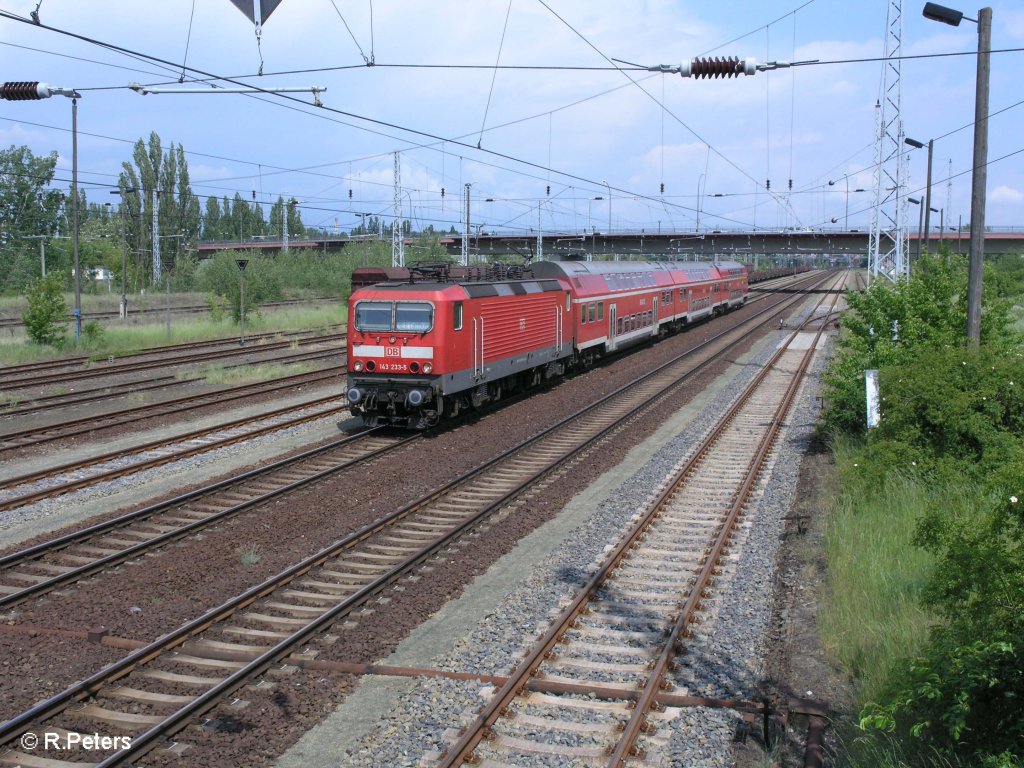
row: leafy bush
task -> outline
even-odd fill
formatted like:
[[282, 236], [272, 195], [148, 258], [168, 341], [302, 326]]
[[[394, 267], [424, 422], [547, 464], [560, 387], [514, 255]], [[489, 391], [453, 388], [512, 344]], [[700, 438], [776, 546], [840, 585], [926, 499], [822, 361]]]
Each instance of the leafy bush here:
[[200, 289], [225, 298], [231, 309], [233, 319], [237, 322], [241, 316], [241, 294], [240, 273], [235, 262], [235, 258], [248, 258], [249, 262], [244, 273], [245, 287], [245, 312], [246, 316], [262, 304], [282, 298], [282, 288], [272, 264], [272, 259], [251, 254], [221, 253], [206, 262], [197, 275], [197, 285]]
[[1009, 327], [1009, 303], [1001, 298], [1019, 290], [1019, 265], [1012, 262], [995, 276], [986, 268], [981, 349], [969, 350], [963, 340], [966, 312], [966, 263], [948, 257], [923, 260], [915, 276], [894, 286], [878, 282], [862, 295], [850, 294], [851, 314], [844, 318], [839, 350], [826, 377], [828, 423], [835, 433], [864, 434], [863, 369], [879, 368], [881, 420], [844, 471], [844, 486], [888, 489], [901, 478], [912, 478], [923, 487], [942, 489], [931, 503], [922, 506], [913, 542], [934, 559], [921, 593], [921, 605], [938, 620], [915, 658], [903, 662], [877, 702], [868, 704], [861, 713], [862, 726], [900, 733], [917, 752], [994, 768], [1021, 766], [1024, 753], [1024, 513], [1024, 340]]
[[58, 274], [50, 272], [47, 276], [32, 282], [27, 293], [28, 305], [22, 316], [27, 335], [38, 344], [60, 347], [66, 342], [66, 323], [67, 307], [64, 300], [62, 280]]
[[[924, 259], [918, 263], [910, 280], [902, 280], [895, 285], [879, 280], [862, 293], [848, 293], [846, 297], [851, 310], [842, 319], [843, 334], [833, 362], [825, 377], [825, 424], [832, 431], [855, 433], [865, 430], [864, 371], [906, 364], [925, 350], [962, 347], [966, 322], [967, 261], [963, 258], [950, 256], [947, 251], [944, 257]], [[993, 348], [1004, 349], [1013, 342], [1007, 329], [1010, 303], [997, 297], [987, 274], [982, 319], [982, 339]]]
[[98, 321], [93, 320], [84, 324], [82, 331], [87, 346], [91, 348], [96, 348], [102, 343], [105, 333], [105, 331]]

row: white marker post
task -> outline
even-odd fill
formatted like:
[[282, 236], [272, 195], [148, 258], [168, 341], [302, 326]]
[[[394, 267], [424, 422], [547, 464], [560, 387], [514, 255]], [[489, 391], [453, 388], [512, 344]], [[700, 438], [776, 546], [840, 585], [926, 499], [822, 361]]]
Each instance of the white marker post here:
[[879, 424], [880, 419], [879, 398], [878, 370], [866, 370], [865, 375], [867, 414], [867, 429], [876, 428]]
[[248, 263], [249, 259], [236, 259], [235, 262], [238, 268], [240, 275], [240, 346], [244, 346], [245, 305], [244, 300], [245, 296], [244, 291], [245, 284], [244, 279], [244, 273]]

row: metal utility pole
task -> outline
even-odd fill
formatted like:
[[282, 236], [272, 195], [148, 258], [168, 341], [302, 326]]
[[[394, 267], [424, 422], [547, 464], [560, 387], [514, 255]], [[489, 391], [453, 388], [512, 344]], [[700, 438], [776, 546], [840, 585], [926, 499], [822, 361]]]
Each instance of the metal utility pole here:
[[868, 279], [883, 277], [893, 282], [907, 275], [907, 243], [904, 237], [904, 207], [900, 205], [903, 185], [902, 168], [903, 127], [901, 117], [901, 65], [903, 26], [902, 17], [902, 0], [890, 0], [887, 18], [887, 30], [882, 90], [877, 105], [879, 115], [874, 178], [874, 203], [868, 250]]
[[402, 218], [400, 152], [394, 152], [394, 192], [392, 238], [392, 267], [404, 267], [404, 235]]
[[[970, 249], [967, 306], [966, 335], [970, 346], [976, 349], [980, 343], [980, 329], [983, 270], [988, 146], [988, 121], [992, 9], [986, 7], [979, 10], [978, 20], [970, 19], [978, 24], [978, 52], [976, 76], [976, 91], [970, 232]], [[964, 17], [963, 13], [929, 1], [922, 10], [926, 18], [958, 27]]]
[[463, 234], [461, 246], [461, 251], [462, 265], [469, 267], [469, 247], [470, 225], [470, 183], [465, 183], [465, 214]]
[[289, 203], [284, 201], [282, 207], [283, 229], [283, 252], [286, 253], [289, 251], [289, 241], [288, 218]]
[[153, 280], [154, 286], [158, 285], [161, 275], [161, 262], [160, 249], [159, 226], [159, 212], [158, 207], [159, 195], [159, 191], [155, 189], [151, 193], [152, 217], [152, 227], [153, 231], [152, 238], [153, 262]]
[[110, 194], [120, 196], [120, 202], [121, 236], [122, 264], [121, 297], [119, 311], [119, 315], [121, 319], [127, 319], [127, 303], [126, 292], [127, 270], [126, 230], [125, 211], [125, 207], [128, 201], [125, 197], [126, 193], [135, 193], [135, 188], [128, 187], [122, 192], [120, 189], [111, 191]]
[[537, 259], [540, 260], [543, 258], [543, 242], [542, 219], [542, 201], [538, 201], [538, 222], [537, 245]]
[[51, 97], [55, 95], [61, 95], [72, 99], [73, 169], [72, 189], [73, 227], [73, 243], [76, 305], [75, 309], [76, 341], [80, 339], [82, 326], [81, 319], [81, 278], [79, 264], [78, 188], [77, 181], [77, 99], [82, 96], [72, 88], [58, 88], [36, 81], [17, 81], [0, 83], [0, 99], [13, 101], [38, 100]]
[[81, 293], [81, 279], [79, 257], [79, 197], [77, 180], [78, 176], [77, 123], [77, 94], [72, 100], [73, 166], [72, 190], [73, 230], [72, 234], [73, 244], [73, 256], [75, 276], [75, 307], [74, 312], [76, 331], [76, 342], [80, 340], [82, 328]]
[[931, 199], [932, 183], [932, 166], [933, 148], [934, 140], [929, 138], [928, 145], [928, 158], [926, 188], [926, 194], [924, 216], [924, 251], [926, 254], [929, 250], [930, 226]]
[[976, 349], [980, 343], [980, 332], [984, 247], [988, 144], [988, 121], [992, 9], [986, 7], [979, 10], [978, 27], [978, 58], [977, 62], [971, 212], [970, 246], [966, 334], [970, 345]]

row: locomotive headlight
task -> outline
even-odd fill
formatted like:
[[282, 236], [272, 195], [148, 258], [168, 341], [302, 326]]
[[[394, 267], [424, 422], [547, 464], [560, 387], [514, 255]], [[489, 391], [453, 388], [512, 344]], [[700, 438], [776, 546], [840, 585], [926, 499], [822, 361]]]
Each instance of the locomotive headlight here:
[[424, 363], [423, 367], [423, 371], [426, 375], [427, 374], [431, 373], [432, 369], [432, 365], [428, 362], [429, 363]]
[[357, 372], [361, 372], [363, 369], [363, 365], [362, 361], [355, 361], [353, 365], [353, 369]]
[[391, 344], [395, 344], [397, 340], [398, 339], [394, 336], [391, 336], [389, 341], [390, 341]]

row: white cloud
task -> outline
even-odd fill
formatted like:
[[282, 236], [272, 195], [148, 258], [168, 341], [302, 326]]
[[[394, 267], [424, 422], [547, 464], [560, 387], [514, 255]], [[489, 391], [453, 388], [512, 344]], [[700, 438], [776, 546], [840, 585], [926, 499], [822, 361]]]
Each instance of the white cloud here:
[[1005, 185], [1000, 185], [990, 192], [988, 198], [991, 202], [999, 203], [1017, 203], [1024, 202], [1024, 192]]

